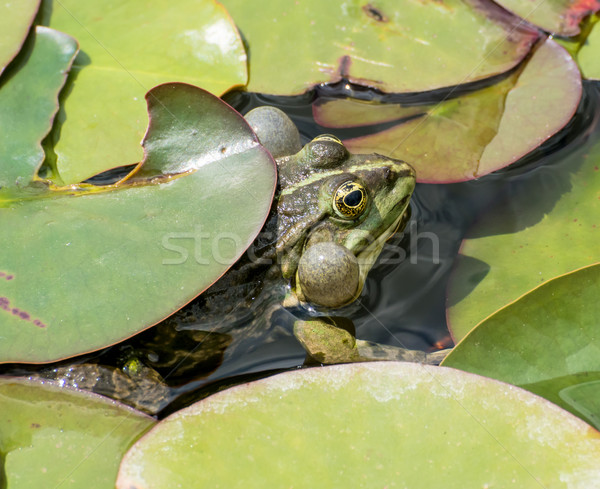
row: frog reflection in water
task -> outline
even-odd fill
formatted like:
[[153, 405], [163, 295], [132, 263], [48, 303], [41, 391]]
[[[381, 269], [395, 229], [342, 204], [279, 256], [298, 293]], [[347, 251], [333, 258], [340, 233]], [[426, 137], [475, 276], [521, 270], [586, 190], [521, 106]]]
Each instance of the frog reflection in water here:
[[[179, 357], [162, 364], [150, 358], [166, 354], [154, 349], [172, 342], [174, 334], [196, 329], [213, 330], [219, 335], [229, 331], [224, 322], [231, 323], [242, 314], [252, 310], [253, 298], [283, 280], [290, 285], [283, 305], [288, 307], [308, 302], [328, 311], [352, 303], [361, 294], [366, 277], [388, 238], [406, 224], [409, 201], [415, 186], [415, 172], [407, 163], [376, 154], [352, 155], [337, 137], [327, 135], [319, 136], [301, 148], [298, 129], [282, 111], [271, 107], [258, 107], [245, 116], [261, 142], [275, 158], [278, 170], [278, 186], [270, 214], [261, 232], [248, 252], [220, 279], [196, 300], [154, 329], [153, 338], [137, 351], [143, 362], [151, 368], [171, 372], [173, 367], [185, 362], [186, 352], [179, 350]], [[441, 359], [433, 355], [356, 340], [348, 327], [331, 318], [321, 316], [295, 322], [294, 332], [311, 358], [322, 363], [391, 359], [438, 363]], [[128, 402], [138, 406], [130, 392], [130, 381], [126, 386]], [[139, 393], [148, 406], [148, 390]], [[115, 397], [123, 396], [115, 386]]]

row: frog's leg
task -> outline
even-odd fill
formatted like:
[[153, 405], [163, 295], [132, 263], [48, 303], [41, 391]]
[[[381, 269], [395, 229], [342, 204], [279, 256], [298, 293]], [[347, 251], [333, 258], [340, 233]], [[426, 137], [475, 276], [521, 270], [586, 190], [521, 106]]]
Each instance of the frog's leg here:
[[306, 351], [310, 357], [320, 363], [329, 364], [353, 362], [361, 361], [360, 355], [353, 332], [349, 331], [355, 327], [350, 321], [343, 318], [321, 317], [309, 320], [298, 320], [294, 322], [294, 334]]
[[354, 326], [348, 318], [319, 317], [311, 320], [299, 320], [294, 323], [294, 334], [305, 349], [310, 357], [320, 363], [327, 364], [344, 363], [366, 361], [404, 361], [438, 365], [450, 351], [450, 349], [443, 350], [432, 353], [390, 346], [356, 339], [353, 332]]

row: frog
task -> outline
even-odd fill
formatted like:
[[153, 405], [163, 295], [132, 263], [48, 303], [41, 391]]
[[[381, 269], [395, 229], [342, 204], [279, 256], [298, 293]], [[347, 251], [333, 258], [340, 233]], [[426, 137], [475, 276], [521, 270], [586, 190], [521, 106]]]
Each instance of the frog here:
[[[316, 317], [298, 319], [294, 325], [294, 334], [307, 353], [307, 363], [338, 363], [360, 361], [399, 360], [439, 363], [441, 356], [357, 340], [350, 328], [331, 317], [333, 312], [357, 300], [363, 291], [366, 278], [388, 238], [403, 229], [410, 215], [409, 201], [417, 183], [415, 171], [408, 162], [377, 154], [352, 154], [338, 137], [328, 134], [320, 135], [302, 145], [298, 128], [284, 112], [274, 107], [257, 107], [246, 115], [246, 120], [255, 132], [259, 141], [271, 154], [277, 166], [278, 182], [270, 213], [261, 232], [247, 252], [215, 284], [180, 311], [142, 335], [151, 338], [138, 348], [139, 358], [129, 354], [121, 366], [122, 375], [99, 365], [82, 364], [70, 366], [60, 380], [84, 386], [86, 378], [109, 376], [115, 392], [111, 396], [107, 383], [93, 382], [91, 387], [103, 384], [101, 392], [149, 412], [162, 409], [170, 396], [166, 380], [178, 377], [175, 370], [194, 354], [211, 358], [221, 358], [230, 341], [216, 341], [214, 351], [179, 350], [178, 359], [167, 353], [168, 361], [161, 357], [160, 345], [172, 344], [176, 335], [198, 335], [200, 329], [222, 336], [231, 331], [232, 324], [243, 324], [250, 335], [247, 317], [252, 314], [258, 297], [268, 297], [271, 302], [288, 308], [312, 306]], [[132, 389], [132, 380], [145, 385], [157, 385], [154, 389]], [[62, 375], [51, 368], [45, 377], [56, 379]], [[203, 348], [210, 350], [211, 341], [202, 340]]]

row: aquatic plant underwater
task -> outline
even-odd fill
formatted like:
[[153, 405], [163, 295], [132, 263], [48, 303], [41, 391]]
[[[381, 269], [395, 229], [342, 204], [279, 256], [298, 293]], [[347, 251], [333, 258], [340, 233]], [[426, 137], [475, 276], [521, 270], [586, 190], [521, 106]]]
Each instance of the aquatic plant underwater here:
[[[0, 488], [81, 487], [140, 489], [179, 487], [490, 487], [600, 488], [600, 250], [598, 243], [600, 200], [600, 1], [590, 0], [520, 2], [515, 0], [281, 1], [259, 6], [242, 0], [116, 1], [22, 0], [0, 6], [0, 364]], [[306, 217], [314, 215], [309, 187], [320, 176], [347, 175], [318, 152], [326, 150], [344, 162], [361, 153], [383, 162], [403, 159], [415, 169], [417, 186], [411, 202], [412, 214], [394, 220], [393, 228], [407, 226], [384, 246], [360, 297], [336, 311], [298, 302], [299, 276], [290, 272], [290, 285], [270, 290], [271, 277], [258, 279], [266, 294], [251, 292], [249, 315], [234, 321], [224, 307], [238, 308], [227, 282], [223, 294], [201, 295], [262, 240], [274, 203], [280, 196], [285, 161], [308, 164], [305, 174], [286, 189], [291, 226], [285, 237], [297, 239], [301, 225], [326, 232]], [[264, 103], [282, 108], [298, 126], [305, 152], [272, 159], [273, 148], [239, 114]], [[364, 179], [343, 189], [370, 201], [339, 200], [373, 216], [383, 209]], [[306, 248], [279, 251], [280, 266], [306, 268]], [[351, 235], [351, 219], [338, 213], [326, 237]], [[407, 204], [412, 187], [397, 199]], [[385, 239], [390, 225], [377, 228]], [[202, 316], [210, 305], [217, 316]]]

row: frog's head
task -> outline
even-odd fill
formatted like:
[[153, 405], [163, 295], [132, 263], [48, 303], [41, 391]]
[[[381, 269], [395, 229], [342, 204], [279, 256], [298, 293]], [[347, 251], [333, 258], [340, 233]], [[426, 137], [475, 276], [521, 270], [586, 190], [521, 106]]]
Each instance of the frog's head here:
[[332, 136], [320, 136], [311, 141], [298, 154], [278, 159], [279, 175], [279, 194], [277, 208], [279, 218], [277, 249], [283, 275], [291, 280], [293, 290], [299, 300], [334, 308], [350, 303], [360, 295], [367, 274], [381, 251], [386, 240], [405, 224], [409, 200], [415, 186], [415, 172], [407, 163], [376, 154], [364, 155], [351, 155], [340, 140]]

